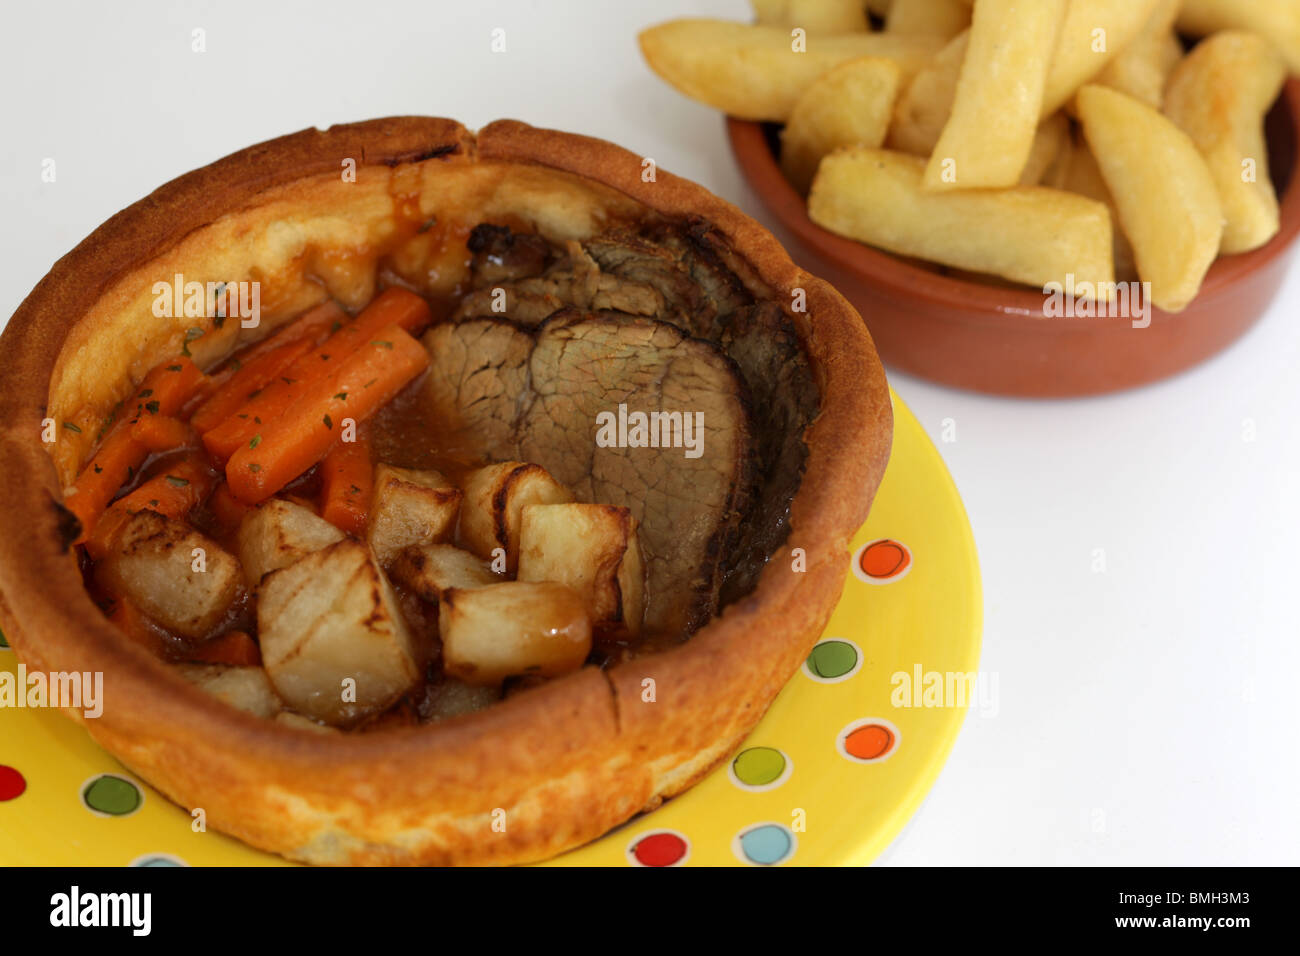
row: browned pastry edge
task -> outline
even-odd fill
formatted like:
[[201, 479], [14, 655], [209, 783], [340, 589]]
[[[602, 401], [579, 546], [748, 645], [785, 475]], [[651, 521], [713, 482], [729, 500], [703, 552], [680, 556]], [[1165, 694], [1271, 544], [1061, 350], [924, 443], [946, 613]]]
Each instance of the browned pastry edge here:
[[[499, 120], [475, 135], [445, 118], [399, 117], [297, 133], [246, 149], [174, 180], [106, 222], [57, 264], [18, 309], [0, 340], [0, 587], [5, 631], [29, 669], [104, 672], [104, 716], [82, 722], [99, 743], [179, 805], [204, 809], [209, 825], [264, 849], [312, 863], [511, 863], [543, 859], [588, 841], [697, 781], [746, 736], [816, 641], [843, 588], [850, 538], [865, 519], [889, 455], [893, 420], [885, 376], [859, 315], [832, 287], [797, 268], [766, 229], [698, 185], [658, 170], [653, 182], [642, 181], [642, 157], [600, 140]], [[75, 557], [63, 544], [60, 482], [39, 437], [56, 365], [70, 332], [119, 279], [235, 209], [254, 209], [269, 190], [337, 171], [339, 155], [358, 157], [359, 167], [493, 161], [561, 170], [620, 192], [667, 216], [700, 216], [718, 229], [761, 281], [788, 300], [795, 287], [806, 290], [808, 312], [793, 315], [821, 391], [821, 412], [806, 434], [808, 455], [803, 482], [791, 506], [791, 538], [763, 572], [758, 587], [678, 648], [601, 671], [588, 668], [472, 715], [420, 728], [365, 735], [315, 735], [233, 710], [182, 680], [143, 651], [122, 641], [84, 591]], [[789, 550], [806, 551], [806, 572], [792, 572]], [[505, 811], [505, 832], [492, 826], [496, 809]]]

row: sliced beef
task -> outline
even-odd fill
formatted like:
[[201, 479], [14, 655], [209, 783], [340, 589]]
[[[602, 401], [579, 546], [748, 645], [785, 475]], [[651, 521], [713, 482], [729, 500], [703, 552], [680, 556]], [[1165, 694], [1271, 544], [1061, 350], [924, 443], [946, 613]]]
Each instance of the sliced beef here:
[[470, 451], [497, 458], [512, 456], [499, 454], [498, 450], [513, 448], [521, 405], [527, 401], [528, 360], [534, 343], [529, 333], [506, 319], [480, 318], [461, 322], [437, 324], [424, 335], [423, 344], [434, 358], [423, 389], [434, 417], [459, 433]]
[[[471, 237], [474, 290], [461, 301], [451, 325], [437, 327], [426, 340], [434, 356], [428, 392], [443, 417], [460, 417], [484, 457], [537, 460], [586, 498], [631, 506], [640, 519], [651, 577], [650, 607], [663, 606], [661, 625], [691, 631], [722, 605], [750, 591], [770, 555], [788, 535], [789, 504], [801, 480], [806, 452], [802, 434], [818, 412], [818, 392], [790, 315], [770, 295], [720, 233], [705, 221], [689, 219], [619, 227], [584, 241], [549, 242], [499, 226], [478, 226]], [[595, 415], [622, 402], [635, 411], [701, 410], [706, 414], [705, 459], [691, 460], [661, 449], [596, 449]], [[736, 461], [713, 454], [744, 438]]]
[[562, 245], [544, 273], [482, 283], [475, 277], [476, 288], [461, 301], [453, 318], [499, 315], [523, 325], [535, 326], [558, 309], [568, 306], [594, 311], [617, 311], [633, 315], [656, 316], [665, 310], [664, 298], [651, 286], [604, 273], [579, 242], [570, 240]]
[[[424, 337], [432, 359], [425, 392], [443, 420], [454, 422], [484, 458], [526, 460], [543, 465], [582, 500], [627, 506], [639, 521], [649, 597], [646, 630], [659, 634], [689, 634], [714, 614], [727, 565], [724, 558], [733, 552], [752, 485], [751, 442], [744, 388], [733, 363], [713, 345], [687, 337], [670, 324], [646, 319], [565, 309], [532, 334], [503, 320], [469, 320], [436, 326]], [[702, 455], [687, 458], [684, 448], [599, 447], [595, 441], [600, 412], [617, 413], [621, 402], [629, 412], [672, 411], [703, 415]], [[517, 359], [527, 351], [526, 371]]]
[[[732, 362], [712, 344], [687, 337], [670, 324], [652, 320], [563, 312], [551, 318], [541, 329], [530, 362], [533, 397], [520, 427], [520, 459], [541, 463], [581, 498], [628, 507], [639, 521], [649, 595], [646, 624], [651, 633], [692, 632], [714, 615], [726, 566], [724, 558], [733, 553], [751, 487], [751, 439], [744, 387]], [[616, 414], [621, 403], [630, 411], [698, 413], [704, 429], [700, 458], [687, 457], [682, 447], [598, 447], [594, 441], [600, 412]]]

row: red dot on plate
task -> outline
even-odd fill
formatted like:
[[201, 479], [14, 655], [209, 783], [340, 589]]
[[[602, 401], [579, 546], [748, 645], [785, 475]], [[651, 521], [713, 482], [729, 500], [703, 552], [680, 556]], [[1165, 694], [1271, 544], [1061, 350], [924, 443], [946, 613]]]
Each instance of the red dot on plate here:
[[6, 765], [0, 765], [0, 801], [8, 801], [16, 798], [26, 791], [27, 783], [22, 774], [14, 768]]
[[656, 833], [641, 839], [633, 848], [633, 854], [639, 864], [649, 867], [664, 867], [673, 865], [682, 859], [687, 849], [685, 841], [680, 837], [671, 833]]

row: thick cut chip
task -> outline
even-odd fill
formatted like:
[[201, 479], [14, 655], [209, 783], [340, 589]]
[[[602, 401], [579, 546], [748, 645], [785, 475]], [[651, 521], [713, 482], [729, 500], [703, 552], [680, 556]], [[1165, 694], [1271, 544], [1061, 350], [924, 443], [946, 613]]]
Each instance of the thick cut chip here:
[[925, 193], [921, 183], [925, 160], [879, 149], [847, 148], [823, 159], [809, 198], [809, 217], [827, 229], [901, 255], [912, 256], [971, 271], [989, 273], [1038, 287], [1065, 282], [1072, 274], [1075, 287], [1086, 282], [1095, 288], [1113, 288], [1111, 215], [1104, 204], [1068, 193], [1041, 187], [1013, 187], [1008, 189], [944, 193]]
[[844, 62], [813, 82], [799, 99], [782, 133], [781, 166], [787, 177], [802, 193], [806, 193], [821, 158], [843, 145], [881, 146], [888, 129], [898, 91], [900, 72], [895, 62], [873, 57], [862, 57]]
[[1244, 252], [1263, 245], [1279, 231], [1279, 204], [1269, 173], [1268, 149], [1264, 131], [1264, 118], [1285, 82], [1286, 66], [1277, 50], [1256, 34], [1229, 30], [1202, 41], [1175, 71], [1169, 83], [1165, 110], [1170, 119], [1190, 136], [1211, 170], [1227, 220], [1220, 248], [1225, 255]]
[[795, 36], [786, 28], [701, 19], [680, 19], [658, 25], [639, 34], [642, 52], [652, 69], [685, 95], [742, 119], [785, 122], [804, 90], [823, 73], [844, 61], [864, 55], [893, 59], [906, 77], [915, 73], [942, 44], [942, 38], [869, 33]]
[[966, 52], [950, 115], [925, 171], [924, 188], [935, 191], [1007, 187], [1017, 184], [1028, 160], [1038, 126], [1050, 56], [1067, 0], [983, 0], [975, 6]]
[[1089, 145], [1114, 200], [1123, 229], [1132, 244], [1139, 276], [1151, 286], [1151, 301], [1164, 311], [1179, 312], [1196, 296], [1208, 268], [1217, 255], [1223, 231], [1222, 206], [1209, 169], [1190, 138], [1163, 115], [1132, 98], [1111, 89], [1093, 85], [1080, 90], [1077, 102], [1080, 118]]

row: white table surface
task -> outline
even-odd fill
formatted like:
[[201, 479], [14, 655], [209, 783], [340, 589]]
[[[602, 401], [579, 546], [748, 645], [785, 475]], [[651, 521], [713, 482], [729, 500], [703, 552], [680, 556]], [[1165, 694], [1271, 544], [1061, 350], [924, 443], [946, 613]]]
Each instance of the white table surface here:
[[[967, 505], [980, 553], [987, 607], [982, 668], [999, 678], [996, 716], [971, 712], [946, 768], [919, 813], [881, 859], [882, 864], [1247, 864], [1300, 862], [1300, 779], [1294, 698], [1300, 688], [1299, 566], [1294, 539], [1300, 529], [1300, 273], [1297, 269], [1269, 314], [1246, 338], [1219, 357], [1167, 383], [1101, 399], [1044, 402], [1014, 401], [957, 392], [894, 373], [890, 380], [940, 447]], [[650, 73], [634, 44], [637, 29], [681, 14], [746, 18], [743, 0], [272, 3], [10, 3], [0, 35], [0, 190], [4, 227], [0, 240], [0, 316], [7, 317], [54, 262], [104, 219], [173, 177], [246, 145], [300, 128], [399, 113], [445, 114], [475, 127], [502, 116], [604, 137], [654, 158], [661, 167], [696, 180], [768, 222], [731, 160], [719, 115], [678, 95]], [[506, 53], [490, 52], [492, 29], [505, 29]], [[195, 27], [205, 30], [206, 53], [191, 51]], [[941, 442], [945, 418], [956, 423], [956, 442]], [[56, 182], [41, 181], [45, 159], [55, 159]], [[1104, 549], [1106, 572], [1093, 572], [1096, 549]]]

